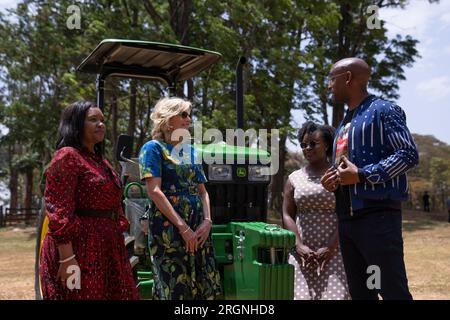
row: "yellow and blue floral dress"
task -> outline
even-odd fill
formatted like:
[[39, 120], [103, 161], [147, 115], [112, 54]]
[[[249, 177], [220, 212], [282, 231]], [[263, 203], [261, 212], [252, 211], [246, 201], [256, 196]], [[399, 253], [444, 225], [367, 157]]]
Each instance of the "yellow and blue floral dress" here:
[[[178, 230], [153, 203], [149, 217], [149, 245], [153, 268], [154, 277], [153, 298], [159, 300], [200, 300], [213, 299], [221, 293], [220, 282], [220, 276], [215, 263], [213, 246], [210, 235], [204, 246], [193, 253], [188, 253], [185, 249], [185, 244]], [[161, 177], [161, 189], [175, 210], [195, 232], [203, 220], [203, 209], [197, 185], [207, 181], [200, 163], [196, 163], [197, 157], [195, 149], [192, 145], [185, 145], [179, 150], [173, 146], [160, 140], [150, 140], [141, 149], [139, 157], [141, 180], [151, 177]]]

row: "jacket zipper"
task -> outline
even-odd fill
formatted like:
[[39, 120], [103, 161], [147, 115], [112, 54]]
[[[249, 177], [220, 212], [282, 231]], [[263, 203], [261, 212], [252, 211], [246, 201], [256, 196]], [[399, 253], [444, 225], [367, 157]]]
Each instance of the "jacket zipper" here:
[[[350, 150], [351, 144], [351, 138], [353, 139], [353, 136], [351, 137], [350, 136], [352, 132], [352, 124], [356, 113], [356, 108], [353, 112], [352, 119], [351, 117], [349, 129], [348, 139], [347, 144], [348, 142], [348, 156], [349, 160], [353, 162], [353, 159], [351, 159], [350, 154], [351, 154]], [[352, 200], [350, 187], [348, 187], [349, 196], [350, 204], [350, 216], [353, 217]]]
[[349, 186], [349, 190], [350, 204], [350, 216], [354, 217], [353, 216], [353, 211], [352, 207], [351, 194], [350, 188]]

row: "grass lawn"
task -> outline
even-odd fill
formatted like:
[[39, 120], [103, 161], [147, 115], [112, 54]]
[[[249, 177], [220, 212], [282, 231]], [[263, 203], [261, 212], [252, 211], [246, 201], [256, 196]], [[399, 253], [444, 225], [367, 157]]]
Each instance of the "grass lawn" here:
[[[414, 212], [404, 212], [403, 231], [405, 250], [405, 257], [410, 289], [415, 299], [441, 299], [450, 300], [450, 249], [450, 225], [447, 221], [447, 213], [436, 213]], [[17, 228], [10, 227], [0, 229], [0, 300], [9, 299], [34, 299], [34, 255], [36, 234], [34, 228]], [[280, 222], [273, 216], [269, 221], [275, 223]]]
[[415, 212], [411, 212], [404, 215], [403, 222], [403, 231], [405, 250], [405, 261], [409, 282], [410, 289], [415, 299], [441, 299], [450, 300], [450, 225], [447, 213], [435, 214], [437, 213]]
[[0, 300], [11, 299], [29, 300], [34, 298], [34, 275], [35, 247], [36, 235], [35, 228], [16, 228], [9, 227], [0, 229]]

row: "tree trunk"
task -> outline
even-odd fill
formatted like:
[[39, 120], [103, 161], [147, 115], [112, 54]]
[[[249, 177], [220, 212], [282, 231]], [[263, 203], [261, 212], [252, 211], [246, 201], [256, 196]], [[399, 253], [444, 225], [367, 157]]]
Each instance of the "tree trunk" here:
[[182, 45], [190, 45], [189, 32], [189, 17], [191, 16], [193, 9], [193, 0], [170, 0], [169, 3], [169, 7], [170, 23], [173, 31], [178, 39]]
[[208, 82], [207, 78], [203, 78], [202, 81], [202, 115], [204, 116], [211, 115], [212, 111], [213, 110], [208, 110], [208, 98], [209, 80]]
[[342, 120], [344, 116], [344, 104], [340, 103], [335, 103], [333, 106], [333, 111], [332, 126], [336, 128]]
[[10, 195], [10, 205], [9, 203], [10, 209], [12, 214], [15, 213], [15, 209], [18, 208], [18, 178], [19, 178], [17, 169], [13, 168], [10, 165], [10, 179], [9, 183]]
[[26, 221], [30, 221], [30, 219], [29, 218], [32, 212], [31, 210], [33, 206], [32, 201], [33, 181], [33, 168], [28, 166], [25, 170], [26, 184], [24, 207], [26, 210]]
[[280, 136], [280, 142], [279, 140], [280, 145], [279, 150], [279, 169], [277, 173], [273, 177], [270, 186], [269, 185], [270, 191], [269, 207], [275, 214], [278, 214], [281, 218], [282, 214], [282, 205], [283, 197], [282, 193], [284, 188], [284, 174], [285, 168], [286, 148], [285, 143], [286, 145], [286, 136]]
[[144, 141], [146, 133], [145, 122], [146, 119], [144, 118], [146, 114], [145, 110], [141, 110], [145, 107], [145, 103], [140, 102], [139, 105], [139, 112], [140, 116], [139, 127], [139, 133], [137, 138], [136, 145], [135, 155], [137, 158], [140, 150], [140, 149], [144, 143]]
[[112, 136], [111, 138], [114, 146], [118, 145], [117, 144], [118, 128], [117, 130], [118, 124], [118, 108], [117, 95], [114, 93], [113, 92], [111, 109], [112, 123]]
[[12, 160], [13, 156], [15, 153], [15, 146], [13, 145], [8, 148], [8, 158], [9, 164], [10, 178], [9, 182], [10, 196], [10, 201], [9, 205], [10, 209], [14, 211], [10, 212], [15, 214], [15, 210], [18, 206], [18, 182], [19, 178], [18, 171], [12, 164]]
[[[112, 124], [111, 129], [111, 141], [113, 145], [114, 151], [117, 147], [118, 131], [118, 104], [116, 91], [114, 86], [113, 89], [111, 105], [111, 120]], [[115, 169], [119, 169], [119, 165], [117, 161], [115, 155], [113, 158], [113, 164], [115, 168]]]
[[[137, 96], [137, 82], [134, 78], [130, 82], [130, 89], [129, 118], [127, 132], [128, 135], [133, 136], [136, 131], [136, 118]], [[138, 26], [138, 14], [139, 12], [134, 1], [130, 1], [130, 5], [132, 13], [129, 15], [130, 19], [131, 32], [134, 33]]]
[[329, 124], [327, 108], [327, 96], [325, 92], [324, 94], [322, 94], [320, 98], [321, 104], [321, 108], [322, 116], [324, 124], [328, 125]]
[[193, 101], [194, 93], [194, 86], [193, 79], [189, 79], [188, 81], [187, 79], [187, 88], [188, 90], [187, 95], [187, 99], [192, 102]]
[[[189, 30], [189, 17], [191, 16], [193, 9], [193, 0], [169, 0], [169, 11], [170, 23], [171, 27], [175, 34], [178, 41], [183, 45], [190, 45]], [[193, 96], [193, 91], [192, 80], [188, 80], [188, 99], [191, 100]], [[176, 95], [179, 97], [184, 97], [184, 89], [181, 83], [176, 90]]]
[[144, 0], [142, 1], [147, 12], [151, 17], [153, 21], [153, 25], [159, 28], [163, 21], [163, 18], [159, 15], [157, 11], [153, 5], [149, 0]]
[[[337, 56], [338, 60], [349, 57], [350, 49], [350, 43], [346, 35], [348, 32], [348, 27], [352, 24], [351, 5], [349, 2], [345, 1], [340, 3], [340, 11], [342, 18], [339, 24], [338, 31], [338, 49]], [[342, 120], [344, 116], [344, 104], [334, 104], [333, 107], [332, 126], [337, 127]]]
[[142, 113], [143, 123], [142, 129], [139, 136], [136, 147], [136, 152], [139, 152], [140, 149], [144, 143], [145, 138], [149, 136], [151, 128], [150, 119], [150, 115], [152, 110], [150, 106], [151, 106], [150, 90], [148, 89], [147, 88], [146, 93], [147, 100], [142, 102], [142, 109], [144, 109]]
[[137, 92], [137, 85], [135, 80], [131, 80], [130, 85], [130, 109], [128, 125], [127, 134], [131, 136], [134, 136], [135, 131], [136, 127], [136, 112]]
[[338, 60], [349, 56], [349, 49], [350, 45], [349, 40], [346, 36], [348, 32], [348, 27], [352, 24], [351, 8], [351, 4], [345, 1], [340, 4], [340, 11], [342, 19], [339, 23], [338, 32]]

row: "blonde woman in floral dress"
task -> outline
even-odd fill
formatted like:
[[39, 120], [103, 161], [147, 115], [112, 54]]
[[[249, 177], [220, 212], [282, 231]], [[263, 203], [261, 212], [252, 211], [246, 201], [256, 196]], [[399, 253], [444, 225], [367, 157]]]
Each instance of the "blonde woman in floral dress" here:
[[154, 126], [152, 133], [153, 140], [146, 143], [142, 148], [139, 156], [141, 179], [145, 180], [148, 194], [153, 203], [149, 219], [150, 230], [149, 243], [155, 279], [153, 298], [163, 300], [200, 300], [213, 299], [221, 293], [219, 272], [216, 267], [213, 246], [210, 235], [212, 224], [209, 197], [204, 184], [207, 180], [200, 164], [196, 164], [196, 152], [193, 146], [189, 144], [184, 144], [178, 139], [173, 140], [174, 132], [187, 131], [192, 122], [190, 102], [179, 98], [164, 98], [157, 103], [151, 116]]

